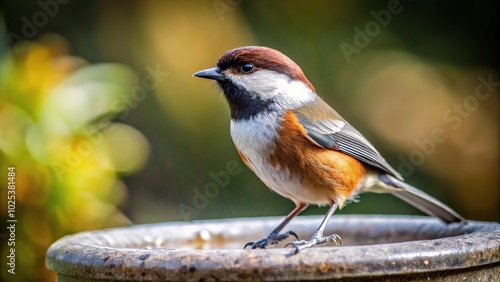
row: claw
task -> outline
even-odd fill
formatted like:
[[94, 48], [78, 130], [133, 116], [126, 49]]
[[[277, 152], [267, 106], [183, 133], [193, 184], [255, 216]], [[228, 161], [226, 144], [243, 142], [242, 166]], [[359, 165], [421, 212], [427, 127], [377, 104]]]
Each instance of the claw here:
[[265, 249], [268, 244], [269, 244], [267, 239], [268, 239], [267, 237], [263, 239], [255, 242], [249, 242], [246, 244], [245, 244], [244, 248], [245, 250], [247, 246], [251, 246], [250, 250], [251, 249], [255, 249], [259, 248], [261, 249]]
[[298, 241], [299, 239], [299, 238], [297, 234], [293, 231], [289, 230], [291, 231], [286, 232], [289, 234], [287, 235], [291, 235], [294, 236]]
[[254, 242], [248, 242], [244, 245], [244, 249], [246, 249], [246, 247], [251, 246], [252, 246], [256, 243]]
[[294, 236], [297, 240], [299, 239], [297, 234], [293, 231], [289, 231], [281, 234], [276, 234], [272, 233], [270, 234], [266, 237], [258, 241], [254, 242], [249, 242], [245, 244], [244, 249], [246, 249], [246, 247], [251, 246], [251, 249], [254, 249], [259, 248], [264, 249], [269, 245], [274, 245], [286, 239], [290, 236]]
[[334, 242], [336, 246], [337, 245], [342, 245], [342, 240], [340, 236], [336, 234], [333, 234], [329, 236], [323, 237], [321, 233], [315, 233], [311, 238], [309, 241], [302, 240], [298, 241], [293, 241], [285, 245], [286, 248], [289, 245], [293, 246], [294, 250], [293, 254], [297, 254], [300, 251], [304, 249], [329, 242]]
[[334, 241], [336, 245], [341, 246], [343, 243], [342, 239], [339, 235], [335, 234], [334, 234], [330, 236], [335, 236], [335, 238], [331, 241]]
[[288, 243], [283, 247], [286, 248], [291, 245], [292, 247], [296, 248], [298, 244], [299, 245], [308, 243], [308, 241], [302, 240], [295, 240], [297, 241], [292, 241]]

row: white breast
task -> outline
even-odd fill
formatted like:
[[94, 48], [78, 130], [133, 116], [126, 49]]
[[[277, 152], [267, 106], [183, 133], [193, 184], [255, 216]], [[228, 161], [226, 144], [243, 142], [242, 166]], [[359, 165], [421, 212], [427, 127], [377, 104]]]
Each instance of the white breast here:
[[247, 159], [254, 170], [254, 165], [261, 162], [266, 157], [274, 150], [275, 137], [277, 136], [277, 132], [281, 123], [281, 119], [277, 112], [263, 112], [249, 119], [237, 120], [231, 120], [230, 126], [231, 136], [236, 147]]
[[263, 113], [247, 120], [232, 120], [230, 126], [231, 132], [231, 136], [236, 147], [246, 158], [250, 167], [259, 178], [271, 189], [282, 196], [296, 201], [300, 201], [306, 203], [312, 203], [323, 204], [323, 202], [318, 202], [315, 196], [306, 193], [310, 190], [301, 188], [300, 179], [292, 177], [288, 169], [277, 166], [272, 166], [269, 161], [269, 157], [274, 150], [275, 138], [279, 129], [282, 120], [277, 113]]

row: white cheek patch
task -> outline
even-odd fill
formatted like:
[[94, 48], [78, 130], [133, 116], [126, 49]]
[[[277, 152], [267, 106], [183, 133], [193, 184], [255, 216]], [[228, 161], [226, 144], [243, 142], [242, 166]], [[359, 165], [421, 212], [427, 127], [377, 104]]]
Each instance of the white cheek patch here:
[[251, 94], [264, 100], [271, 99], [282, 109], [291, 109], [299, 107], [314, 100], [317, 96], [307, 85], [300, 81], [291, 80], [287, 75], [268, 70], [259, 70], [254, 73], [246, 75], [228, 75], [232, 82], [238, 86], [246, 90]]

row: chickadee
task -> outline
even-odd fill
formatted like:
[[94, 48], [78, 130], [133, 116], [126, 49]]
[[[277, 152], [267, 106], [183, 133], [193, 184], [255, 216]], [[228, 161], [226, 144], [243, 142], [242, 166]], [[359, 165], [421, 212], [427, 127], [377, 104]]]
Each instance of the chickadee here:
[[342, 243], [340, 237], [335, 234], [324, 237], [323, 232], [331, 216], [337, 208], [342, 208], [346, 202], [363, 192], [390, 193], [414, 206], [429, 215], [436, 216], [446, 223], [466, 221], [463, 217], [446, 205], [420, 190], [404, 182], [402, 177], [380, 154], [366, 138], [317, 95], [313, 86], [296, 63], [279, 51], [266, 47], [248, 46], [230, 50], [219, 59], [216, 67], [197, 72], [192, 76], [215, 80], [222, 91], [229, 105], [231, 117], [230, 127], [231, 137], [242, 160], [270, 189], [294, 202], [296, 206], [268, 236], [258, 241], [246, 243], [253, 249], [265, 247], [280, 242], [291, 235], [298, 237], [293, 231], [279, 234], [288, 222], [311, 204], [322, 205], [329, 205], [329, 209], [321, 224], [310, 240], [298, 240], [291, 243], [297, 252], [303, 249], [328, 242]]

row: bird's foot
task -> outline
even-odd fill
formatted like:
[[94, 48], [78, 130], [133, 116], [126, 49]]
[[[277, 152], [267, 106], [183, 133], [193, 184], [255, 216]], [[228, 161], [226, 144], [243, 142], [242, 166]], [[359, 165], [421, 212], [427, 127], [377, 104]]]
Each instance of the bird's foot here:
[[301, 240], [291, 242], [284, 246], [286, 247], [290, 244], [294, 249], [293, 255], [304, 249], [312, 247], [316, 245], [325, 244], [323, 243], [334, 242], [336, 246], [337, 245], [342, 245], [342, 240], [340, 236], [336, 234], [333, 234], [329, 236], [324, 237], [322, 233], [316, 232], [314, 234], [309, 241]]
[[246, 247], [251, 246], [251, 249], [258, 249], [256, 248], [264, 249], [269, 245], [274, 245], [286, 239], [291, 236], [293, 236], [297, 239], [299, 239], [296, 233], [292, 231], [290, 231], [280, 234], [270, 233], [267, 237], [255, 242], [249, 242], [245, 244], [244, 249], [246, 249]]

